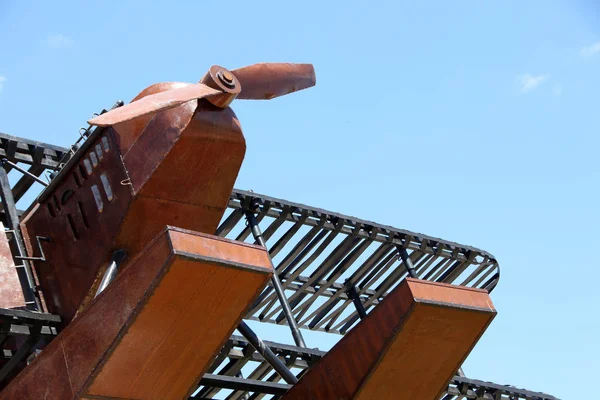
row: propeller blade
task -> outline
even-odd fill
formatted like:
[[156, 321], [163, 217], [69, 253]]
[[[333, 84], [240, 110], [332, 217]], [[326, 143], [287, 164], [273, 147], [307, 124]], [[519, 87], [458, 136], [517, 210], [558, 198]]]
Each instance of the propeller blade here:
[[263, 99], [267, 100], [312, 87], [316, 84], [316, 78], [314, 68], [312, 64], [270, 63], [260, 63], [236, 69], [231, 71], [239, 81], [241, 85], [241, 93], [236, 97], [240, 99], [254, 99], [258, 100]]
[[212, 95], [221, 94], [222, 92], [209, 87], [203, 84], [198, 83], [146, 96], [121, 107], [116, 108], [106, 113], [100, 115], [88, 121], [89, 125], [104, 126], [108, 126], [127, 121], [138, 117], [172, 108], [192, 100], [204, 98]]

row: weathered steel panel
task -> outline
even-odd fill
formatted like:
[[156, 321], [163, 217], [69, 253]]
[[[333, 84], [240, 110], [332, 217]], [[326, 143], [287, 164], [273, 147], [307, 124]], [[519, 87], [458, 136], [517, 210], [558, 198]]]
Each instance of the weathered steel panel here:
[[[272, 268], [266, 251], [258, 246], [232, 242], [225, 239], [169, 227], [146, 247], [114, 281], [28, 366], [0, 394], [0, 400], [17, 399], [58, 399], [79, 398], [85, 393], [113, 397], [148, 399], [183, 399], [211, 363], [240, 321], [250, 305], [271, 276]], [[57, 375], [40, 385], [39, 378]], [[205, 329], [193, 329], [200, 324]]]
[[482, 290], [429, 282], [408, 278], [395, 289], [369, 314], [339, 342], [293, 386], [283, 400], [308, 399], [330, 400], [349, 399], [363, 400], [372, 399], [389, 400], [437, 399], [447, 387], [451, 379], [496, 314], [488, 294]]

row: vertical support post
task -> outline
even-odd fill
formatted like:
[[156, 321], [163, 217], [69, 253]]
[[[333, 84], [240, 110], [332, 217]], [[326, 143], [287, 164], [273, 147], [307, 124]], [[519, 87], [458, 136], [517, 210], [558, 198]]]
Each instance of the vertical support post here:
[[239, 325], [237, 329], [249, 342], [281, 376], [288, 384], [294, 384], [298, 382], [297, 378], [281, 361], [272, 351], [269, 347], [267, 347], [264, 343], [246, 323], [243, 320]]
[[[289, 326], [296, 345], [300, 347], [306, 348], [306, 344], [300, 331], [284, 292], [275, 267], [273, 265], [273, 274], [271, 281], [281, 305]], [[253, 210], [257, 209], [258, 205], [255, 198], [251, 200], [250, 208], [245, 210], [245, 215], [256, 243], [267, 249], [266, 243], [259, 228], [257, 220]]]
[[348, 281], [346, 281], [346, 285], [350, 287], [348, 288], [346, 292], [348, 296], [353, 302], [360, 318], [361, 319], [362, 319], [367, 315], [364, 306], [361, 301], [357, 291], [356, 286]]
[[16, 249], [18, 258], [22, 263], [22, 267], [16, 267], [18, 276], [23, 292], [27, 308], [31, 310], [41, 311], [41, 305], [37, 294], [37, 290], [30, 264], [28, 260], [21, 258], [26, 256], [26, 248], [21, 233], [19, 223], [19, 219], [14, 199], [10, 185], [7, 172], [4, 167], [0, 166], [0, 195], [6, 217], [6, 222], [9, 229], [13, 231], [14, 242], [15, 242], [14, 248]]
[[419, 279], [411, 259], [410, 258], [406, 249], [402, 247], [398, 246], [398, 250], [401, 260], [402, 258], [403, 263], [407, 270], [408, 274], [411, 278]]
[[125, 258], [127, 253], [121, 249], [114, 251], [111, 257], [110, 263], [107, 269], [104, 274], [96, 293], [94, 297], [96, 297], [103, 291], [104, 291], [117, 274], [119, 267]]

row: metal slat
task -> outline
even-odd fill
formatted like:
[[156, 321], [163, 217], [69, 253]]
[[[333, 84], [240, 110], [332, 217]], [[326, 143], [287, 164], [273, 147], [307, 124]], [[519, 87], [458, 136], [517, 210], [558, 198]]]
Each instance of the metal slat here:
[[[242, 390], [248, 392], [257, 392], [257, 391], [268, 394], [281, 395], [285, 394], [291, 387], [291, 385], [254, 380], [219, 375], [205, 374], [200, 382], [203, 385], [213, 387], [236, 390]], [[198, 399], [195, 397], [191, 397], [191, 399]]]
[[270, 256], [273, 258], [277, 256], [280, 251], [284, 248], [298, 231], [303, 226], [304, 222], [308, 216], [308, 214], [305, 210], [298, 221], [294, 223], [292, 227], [282, 235], [280, 239], [269, 249]]
[[[349, 251], [355, 247], [360, 240], [356, 237], [356, 233], [346, 237], [325, 259], [310, 276], [307, 282], [302, 285], [300, 289], [293, 294], [289, 299], [291, 307], [296, 308], [296, 312], [298, 313], [303, 309], [304, 304], [300, 307], [296, 307], [299, 304], [306, 298], [307, 294], [304, 290], [308, 287], [312, 287], [315, 288], [316, 285], [327, 272], [330, 268], [334, 267], [344, 256]], [[276, 319], [277, 324], [281, 322], [284, 316], [280, 314]], [[319, 293], [318, 289], [315, 294]]]
[[297, 316], [301, 324], [305, 324], [308, 323], [310, 327], [309, 321], [316, 317], [318, 311], [323, 309], [321, 307], [302, 320], [303, 316], [307, 312], [317, 299], [321, 295], [332, 286], [335, 281], [342, 275], [371, 244], [372, 240], [362, 240], [339, 264], [337, 268], [333, 270], [326, 280], [327, 284], [320, 285], [318, 290], [303, 304], [304, 308]]

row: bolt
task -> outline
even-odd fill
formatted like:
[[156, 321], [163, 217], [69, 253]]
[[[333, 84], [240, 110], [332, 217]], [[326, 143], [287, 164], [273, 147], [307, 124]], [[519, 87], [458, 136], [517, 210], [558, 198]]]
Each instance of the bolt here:
[[224, 70], [218, 70], [217, 75], [218, 79], [226, 86], [230, 88], [231, 88], [235, 87], [235, 83], [233, 74], [231, 72]]

